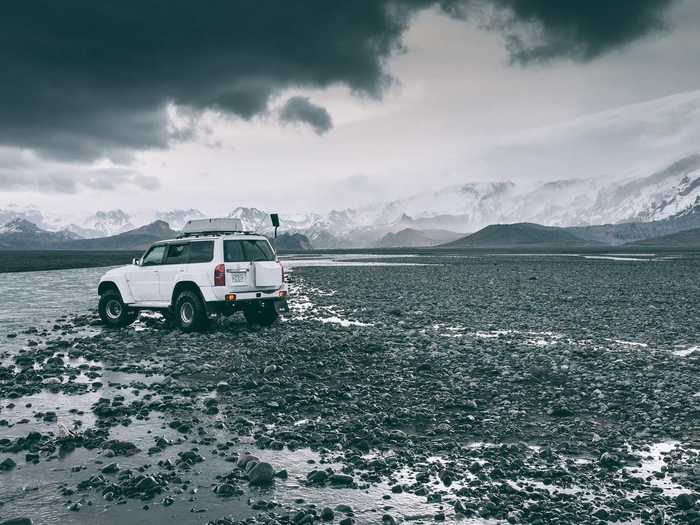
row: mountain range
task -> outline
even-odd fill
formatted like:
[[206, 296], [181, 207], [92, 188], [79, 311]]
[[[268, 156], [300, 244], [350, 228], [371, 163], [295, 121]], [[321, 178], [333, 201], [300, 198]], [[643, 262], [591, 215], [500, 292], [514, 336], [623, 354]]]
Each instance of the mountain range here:
[[[315, 249], [433, 245], [451, 242], [490, 225], [528, 223], [565, 228], [577, 238], [593, 243], [624, 244], [700, 227], [700, 154], [691, 154], [655, 171], [622, 177], [604, 176], [585, 179], [565, 179], [541, 183], [504, 181], [469, 183], [441, 188], [402, 199], [324, 213], [280, 214], [282, 224], [279, 233], [302, 234]], [[0, 225], [18, 218], [33, 223], [39, 230], [88, 238], [110, 237], [135, 230], [136, 225], [164, 221], [174, 230], [179, 230], [187, 220], [209, 216], [198, 209], [179, 209], [153, 212], [136, 217], [122, 210], [99, 211], [83, 219], [46, 216], [36, 208], [7, 207], [0, 210]], [[244, 227], [271, 236], [273, 230], [267, 210], [251, 207], [236, 207], [226, 216], [241, 219]]]

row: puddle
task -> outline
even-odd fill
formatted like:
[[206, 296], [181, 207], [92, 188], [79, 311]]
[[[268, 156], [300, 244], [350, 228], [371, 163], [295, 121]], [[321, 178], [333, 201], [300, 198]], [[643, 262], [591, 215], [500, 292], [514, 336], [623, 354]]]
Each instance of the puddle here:
[[681, 357], [687, 357], [696, 352], [700, 350], [700, 346], [693, 346], [695, 347], [684, 348], [686, 349], [681, 349], [673, 351], [672, 352], [673, 355]]
[[640, 455], [642, 459], [639, 466], [625, 467], [626, 470], [633, 476], [644, 480], [652, 486], [660, 488], [665, 495], [672, 497], [682, 493], [689, 493], [693, 492], [670, 480], [670, 476], [658, 477], [655, 475], [664, 472], [667, 464], [664, 460], [665, 457], [676, 450], [681, 453], [677, 448], [681, 443], [677, 441], [667, 441], [654, 444], [649, 446], [649, 450], [630, 450]]

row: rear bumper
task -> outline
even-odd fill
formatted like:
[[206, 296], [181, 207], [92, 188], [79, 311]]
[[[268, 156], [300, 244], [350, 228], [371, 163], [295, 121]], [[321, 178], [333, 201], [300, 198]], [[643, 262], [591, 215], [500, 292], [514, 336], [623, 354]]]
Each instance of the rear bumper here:
[[[218, 300], [205, 302], [206, 309], [208, 315], [220, 314], [229, 315], [235, 312], [243, 309], [256, 303], [271, 303], [278, 313], [282, 313], [289, 312], [289, 309], [286, 297], [273, 296], [269, 293], [267, 297], [251, 297], [238, 299], [239, 294], [236, 294], [237, 298], [235, 301], [222, 301]], [[253, 292], [253, 294], [261, 294], [261, 292]]]
[[236, 298], [235, 302], [242, 301], [265, 299], [274, 299], [285, 298], [288, 292], [286, 284], [276, 289], [244, 291], [240, 291], [228, 286], [199, 286], [205, 302], [213, 302], [226, 301], [226, 296], [230, 294], [235, 294]]

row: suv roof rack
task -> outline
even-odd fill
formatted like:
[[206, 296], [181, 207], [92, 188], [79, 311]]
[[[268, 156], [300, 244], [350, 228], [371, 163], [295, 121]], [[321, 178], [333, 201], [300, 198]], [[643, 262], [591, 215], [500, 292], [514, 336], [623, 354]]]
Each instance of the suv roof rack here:
[[239, 230], [223, 231], [217, 230], [215, 231], [187, 232], [180, 233], [176, 238], [178, 239], [185, 238], [200, 237], [219, 236], [235, 234], [240, 235], [259, 235], [258, 233], [250, 231]]

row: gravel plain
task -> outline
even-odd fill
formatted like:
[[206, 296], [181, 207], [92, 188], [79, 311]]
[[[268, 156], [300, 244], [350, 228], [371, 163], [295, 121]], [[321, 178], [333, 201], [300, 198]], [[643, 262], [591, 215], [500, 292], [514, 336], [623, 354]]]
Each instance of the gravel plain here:
[[65, 316], [52, 323], [2, 335], [10, 344], [0, 358], [0, 521], [25, 518], [37, 523], [252, 523], [425, 523], [437, 521], [471, 523], [700, 523], [700, 257], [633, 261], [547, 256], [520, 256], [411, 257], [415, 265], [300, 267], [290, 273], [293, 296], [290, 316], [270, 328], [247, 326], [241, 318], [226, 319], [200, 334], [182, 334], [157, 316], [143, 314], [134, 326], [118, 331], [102, 330], [94, 312]]

